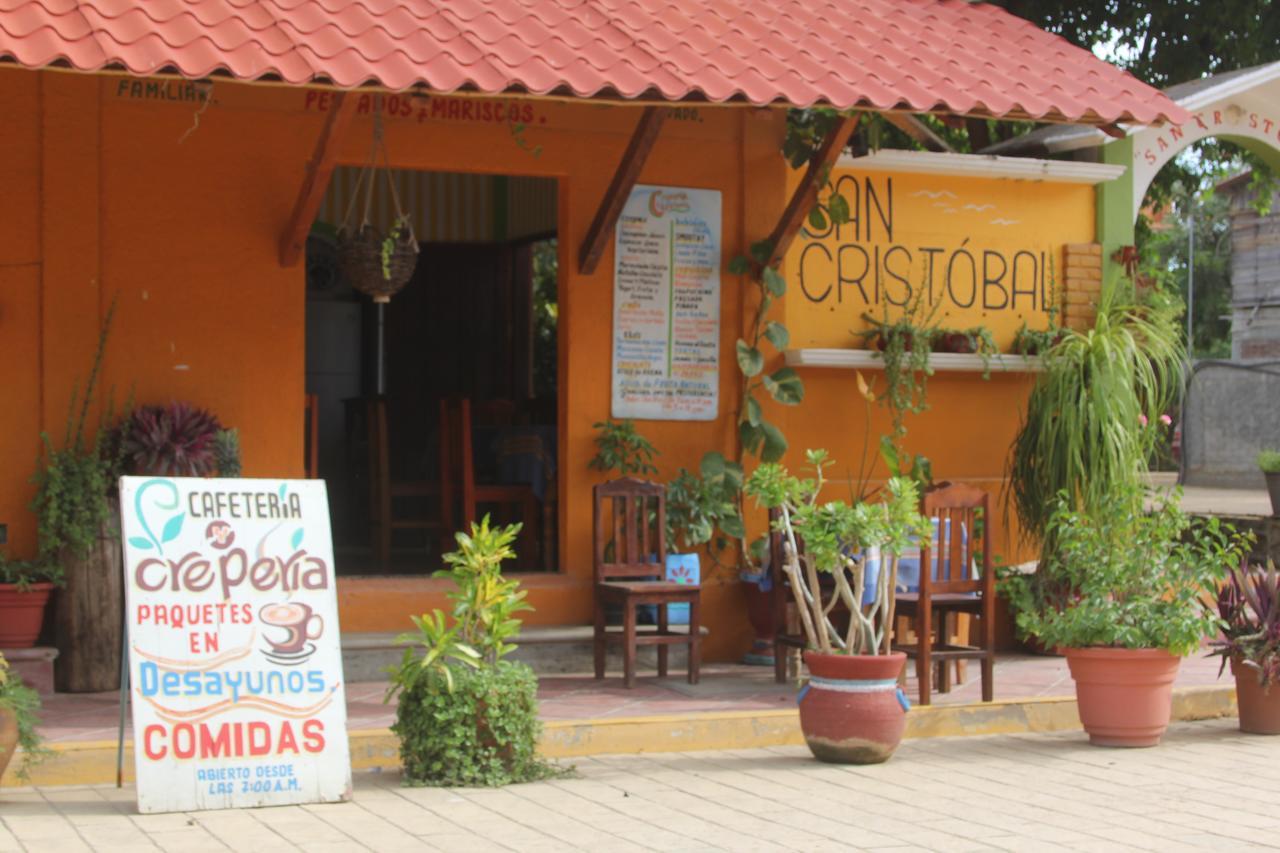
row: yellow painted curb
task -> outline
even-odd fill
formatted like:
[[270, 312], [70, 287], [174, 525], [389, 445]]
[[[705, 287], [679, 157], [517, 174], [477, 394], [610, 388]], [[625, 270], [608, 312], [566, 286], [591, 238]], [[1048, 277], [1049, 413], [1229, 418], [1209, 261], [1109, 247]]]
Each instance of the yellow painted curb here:
[[[572, 758], [592, 755], [737, 749], [804, 744], [796, 709], [718, 712], [681, 715], [548, 721], [544, 725], [541, 753], [550, 758]], [[986, 704], [916, 706], [908, 713], [906, 738], [1053, 732], [1080, 729], [1074, 697], [1000, 701]], [[89, 741], [52, 745], [55, 755], [34, 769], [30, 783], [39, 786], [105, 784], [115, 782], [116, 748], [115, 741]], [[1225, 685], [1177, 689], [1173, 693], [1172, 721], [1188, 721], [1233, 716], [1237, 712], [1234, 686]], [[387, 729], [349, 731], [352, 768], [358, 771], [398, 769], [398, 739]], [[125, 743], [124, 779], [133, 781], [133, 745]], [[19, 786], [15, 771], [19, 756], [0, 781], [0, 787]]]

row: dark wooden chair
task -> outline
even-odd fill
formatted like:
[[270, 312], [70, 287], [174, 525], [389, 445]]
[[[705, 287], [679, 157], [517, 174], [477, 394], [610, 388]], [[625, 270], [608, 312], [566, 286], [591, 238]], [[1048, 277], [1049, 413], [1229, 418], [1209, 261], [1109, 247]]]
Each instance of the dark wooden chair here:
[[304, 416], [304, 465], [307, 479], [317, 479], [319, 475], [318, 465], [319, 459], [319, 400], [316, 394], [309, 393], [305, 395]]
[[522, 524], [516, 550], [518, 567], [527, 569], [537, 562], [538, 525], [542, 514], [542, 506], [531, 487], [524, 484], [500, 484], [476, 482], [473, 436], [472, 403], [467, 397], [442, 403], [442, 436], [447, 435], [450, 445], [446, 454], [450, 461], [442, 463], [456, 481], [461, 503], [461, 519], [464, 526], [478, 520], [479, 506], [500, 506], [514, 509]]
[[[440, 446], [440, 479], [436, 481], [425, 479], [395, 479], [391, 471], [386, 398], [380, 397], [369, 398], [367, 418], [369, 438], [371, 504], [370, 513], [375, 535], [375, 550], [378, 560], [385, 563], [390, 557], [393, 530], [405, 529], [435, 531], [439, 534], [441, 551], [449, 549], [454, 529], [454, 499], [449, 460], [451, 450], [445, 404], [441, 403]], [[434, 511], [421, 507], [410, 513], [401, 509], [411, 500], [417, 505], [434, 504]]]
[[[921, 543], [919, 591], [898, 593], [896, 613], [913, 620], [916, 637], [915, 644], [898, 644], [893, 647], [915, 659], [921, 705], [930, 705], [934, 664], [942, 664], [941, 687], [950, 689], [950, 662], [972, 659], [981, 661], [983, 702], [992, 701], [995, 646], [995, 612], [996, 598], [990, 551], [992, 517], [989, 512], [989, 496], [978, 488], [963, 484], [948, 484], [924, 493], [921, 512], [935, 522], [937, 533], [936, 555], [932, 542]], [[967, 614], [978, 618], [977, 643], [971, 646], [950, 643], [956, 615]], [[980, 562], [975, 562], [975, 541], [981, 540]]]
[[[786, 682], [788, 673], [788, 650], [804, 650], [809, 644], [796, 619], [788, 620], [789, 609], [794, 605], [794, 597], [789, 579], [783, 568], [785, 557], [782, 534], [772, 528], [779, 516], [778, 510], [769, 510], [769, 558], [773, 619], [776, 630], [774, 638], [774, 657], [775, 681], [780, 684]], [[825, 599], [829, 600], [834, 590], [835, 580], [824, 572], [819, 579], [820, 588]], [[848, 613], [842, 602], [838, 603], [832, 612], [835, 620]], [[804, 554], [804, 541], [797, 536], [797, 543], [800, 553]]]
[[[665, 581], [665, 489], [663, 485], [632, 478], [620, 478], [594, 487], [593, 539], [594, 555], [594, 662], [596, 679], [604, 678], [608, 643], [619, 643], [623, 646], [624, 682], [628, 688], [635, 686], [638, 646], [657, 645], [658, 677], [667, 676], [669, 645], [688, 644], [688, 683], [697, 685], [700, 675], [701, 626], [700, 621], [700, 586]], [[688, 634], [669, 629], [667, 605], [686, 602], [689, 606]], [[638, 630], [637, 610], [640, 605], [657, 605], [657, 630]], [[621, 631], [606, 626], [606, 605], [621, 606], [624, 615]]]

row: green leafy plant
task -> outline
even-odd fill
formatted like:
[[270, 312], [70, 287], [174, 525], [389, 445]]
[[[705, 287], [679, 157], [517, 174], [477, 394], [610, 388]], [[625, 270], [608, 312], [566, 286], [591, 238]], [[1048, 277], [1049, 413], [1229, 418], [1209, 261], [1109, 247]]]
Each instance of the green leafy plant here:
[[[885, 499], [880, 503], [821, 501], [826, 469], [832, 464], [825, 450], [809, 450], [805, 457], [815, 476], [801, 480], [776, 463], [763, 463], [749, 476], [744, 490], [762, 506], [779, 511], [776, 530], [784, 536], [784, 571], [789, 578], [809, 648], [824, 654], [888, 654], [894, 615], [898, 557], [914, 540], [930, 535], [930, 523], [918, 512], [919, 492], [915, 482], [902, 478], [892, 478], [885, 487]], [[837, 603], [843, 602], [851, 616], [847, 631], [841, 632], [828, 616]], [[835, 582], [830, 598], [824, 599], [819, 574], [831, 575]], [[875, 548], [880, 552], [879, 570], [873, 577], [867, 570], [869, 557]]]
[[608, 473], [615, 472], [621, 476], [652, 475], [658, 471], [652, 460], [660, 453], [636, 428], [633, 420], [625, 419], [621, 421], [609, 420], [592, 424], [597, 433], [594, 440], [597, 447], [597, 453], [588, 463], [591, 469]]
[[240, 478], [242, 471], [242, 457], [238, 429], [222, 429], [215, 434], [213, 450], [214, 456], [214, 466], [220, 477], [229, 478]]
[[217, 465], [216, 440], [223, 428], [214, 414], [184, 402], [173, 402], [165, 406], [144, 406], [136, 409], [122, 427], [121, 445], [126, 468], [130, 473], [163, 476], [203, 477], [214, 473]]
[[1280, 450], [1268, 449], [1264, 449], [1258, 453], [1256, 460], [1259, 468], [1265, 473], [1280, 473]]
[[[1180, 494], [1152, 498], [1144, 488], [1119, 484], [1088, 511], [1077, 510], [1065, 492], [1052, 502], [1046, 526], [1056, 547], [1051, 558], [1040, 562], [1036, 580], [1012, 575], [1004, 581], [1022, 631], [1036, 635], [1046, 647], [1081, 648], [1091, 646], [1162, 649], [1181, 655], [1194, 651], [1202, 640], [1217, 633], [1219, 617], [1202, 606], [1202, 600], [1242, 557], [1246, 540], [1216, 518], [1193, 522], [1179, 507]], [[1150, 511], [1143, 509], [1147, 498], [1153, 500]]]
[[0, 653], [0, 712], [10, 713], [15, 717], [18, 733], [17, 745], [22, 749], [22, 759], [15, 774], [20, 781], [29, 781], [30, 770], [40, 762], [51, 756], [52, 752], [43, 746], [43, 740], [37, 729], [39, 722], [40, 698], [36, 691], [25, 685], [16, 672], [11, 669], [4, 656]]
[[467, 532], [456, 533], [457, 549], [443, 557], [449, 567], [434, 574], [454, 580], [455, 588], [448, 596], [454, 605], [448, 618], [440, 609], [412, 620], [418, 632], [401, 636], [400, 642], [410, 643], [399, 666], [393, 669], [386, 700], [399, 696], [393, 730], [400, 739], [405, 778], [409, 784], [455, 786], [494, 786], [543, 778], [563, 772], [538, 758], [536, 748], [541, 726], [537, 715], [536, 678], [528, 666], [503, 659], [516, 649], [514, 640], [522, 624], [515, 614], [531, 609], [517, 581], [502, 577], [501, 563], [516, 556], [512, 547], [521, 526], [490, 527], [488, 515]]
[[1214, 604], [1222, 625], [1221, 639], [1215, 642], [1216, 654], [1222, 657], [1222, 670], [1232, 658], [1255, 674], [1261, 686], [1269, 687], [1280, 681], [1280, 574], [1270, 561], [1265, 570], [1260, 566], [1251, 566], [1245, 554], [1238, 565], [1232, 566], [1226, 582], [1221, 588]]
[[920, 413], [928, 409], [927, 394], [928, 379], [933, 373], [929, 355], [938, 332], [936, 316], [941, 303], [925, 306], [926, 288], [921, 287], [905, 307], [901, 317], [890, 318], [887, 304], [880, 319], [865, 313], [862, 318], [870, 324], [870, 329], [854, 334], [875, 345], [884, 368], [886, 387], [878, 400], [890, 410], [894, 438], [900, 440], [907, 432], [905, 424], [907, 415]]
[[77, 558], [88, 554], [111, 512], [108, 496], [115, 488], [122, 464], [121, 443], [111, 426], [114, 420], [113, 409], [109, 403], [97, 429], [88, 429], [88, 419], [100, 375], [115, 309], [114, 300], [101, 326], [93, 363], [81, 397], [77, 388], [72, 390], [62, 447], [55, 448], [47, 432], [41, 434], [43, 453], [33, 478], [37, 490], [30, 507], [36, 514], [40, 560], [56, 562], [64, 549]]
[[29, 560], [17, 560], [7, 557], [4, 553], [0, 553], [0, 584], [13, 584], [20, 591], [27, 591], [33, 583], [50, 582], [61, 586], [64, 581], [64, 572], [62, 566], [58, 561], [42, 556]]
[[392, 276], [391, 262], [400, 244], [409, 232], [408, 220], [402, 216], [397, 219], [380, 243], [380, 257], [382, 274], [384, 279], [390, 281]]
[[1041, 355], [1057, 344], [1065, 337], [1065, 333], [1061, 327], [1051, 325], [1045, 329], [1031, 329], [1025, 321], [1015, 334], [1012, 346], [1012, 352], [1027, 357]]
[[1047, 525], [1060, 493], [1065, 493], [1071, 508], [1092, 514], [1116, 492], [1131, 492], [1143, 481], [1152, 435], [1145, 425], [1157, 423], [1173, 402], [1180, 387], [1184, 355], [1177, 303], [1158, 293], [1139, 299], [1132, 288], [1119, 284], [1105, 290], [1094, 328], [1087, 331], [1062, 330], [1063, 339], [1042, 354], [1044, 366], [1028, 399], [1025, 416], [1012, 448], [1008, 469], [1011, 497], [1026, 538], [1041, 541], [1044, 559], [1050, 559], [1055, 547]]
[[666, 533], [668, 548], [679, 553], [687, 553], [711, 542], [720, 530], [720, 541], [714, 543], [713, 554], [727, 546], [727, 538], [742, 539], [745, 535], [745, 528], [739, 507], [738, 497], [744, 481], [743, 468], [736, 463], [725, 460], [722, 454], [712, 452], [704, 455], [697, 476], [682, 468], [677, 476], [667, 485], [666, 508]]

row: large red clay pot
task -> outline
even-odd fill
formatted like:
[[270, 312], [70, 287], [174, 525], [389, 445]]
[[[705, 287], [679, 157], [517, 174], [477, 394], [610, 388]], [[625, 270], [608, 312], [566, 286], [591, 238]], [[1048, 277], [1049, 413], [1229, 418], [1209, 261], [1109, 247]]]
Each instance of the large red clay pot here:
[[906, 703], [899, 700], [898, 679], [907, 657], [902, 653], [880, 656], [831, 655], [805, 652], [804, 659], [811, 678], [800, 694], [799, 705], [801, 727], [809, 748], [815, 757], [825, 762], [855, 764], [872, 764], [885, 762], [896, 750], [905, 729]]
[[51, 582], [30, 584], [26, 591], [19, 591], [15, 584], [0, 584], [0, 648], [30, 648], [34, 646], [41, 629], [46, 605], [54, 586]]
[[1239, 723], [1240, 730], [1247, 733], [1270, 735], [1280, 734], [1280, 684], [1274, 684], [1264, 687], [1259, 683], [1258, 671], [1245, 666], [1236, 658], [1232, 658], [1231, 667], [1236, 683]]
[[1169, 723], [1171, 712], [1172, 687], [1181, 659], [1162, 649], [1132, 649], [1100, 647], [1066, 649], [1066, 658], [1076, 685], [1079, 716], [1092, 744], [1103, 746], [1124, 747], [1150, 747], [1158, 744]]

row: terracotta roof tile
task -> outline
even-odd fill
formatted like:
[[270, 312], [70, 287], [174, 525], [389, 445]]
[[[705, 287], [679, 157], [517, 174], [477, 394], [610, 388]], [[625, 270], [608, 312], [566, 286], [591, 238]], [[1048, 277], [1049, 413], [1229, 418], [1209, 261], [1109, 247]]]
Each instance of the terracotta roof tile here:
[[0, 56], [30, 67], [61, 64], [87, 71], [111, 68], [144, 75], [171, 69], [191, 78], [223, 73], [242, 79], [278, 78], [293, 84], [376, 85], [397, 91], [418, 86], [434, 91], [572, 93], [580, 96], [685, 98], [773, 103], [1000, 115], [1089, 122], [1186, 120], [1187, 116], [1161, 93], [1072, 45], [988, 4], [945, 0], [0, 0]]

